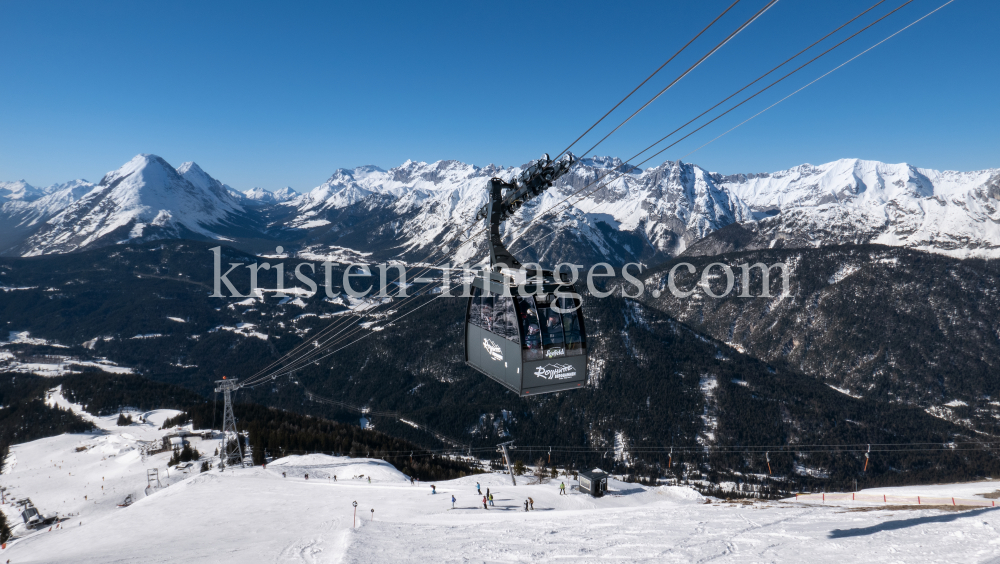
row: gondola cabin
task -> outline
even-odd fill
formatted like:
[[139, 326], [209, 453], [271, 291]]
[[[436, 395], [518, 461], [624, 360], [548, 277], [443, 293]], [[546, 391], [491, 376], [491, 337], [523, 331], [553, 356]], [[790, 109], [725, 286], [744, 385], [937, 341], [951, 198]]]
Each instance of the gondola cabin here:
[[580, 299], [571, 283], [554, 277], [553, 273], [546, 271], [520, 284], [504, 274], [487, 271], [484, 275], [473, 280], [466, 318], [465, 357], [469, 365], [522, 397], [581, 388], [585, 382], [587, 373], [586, 335]]

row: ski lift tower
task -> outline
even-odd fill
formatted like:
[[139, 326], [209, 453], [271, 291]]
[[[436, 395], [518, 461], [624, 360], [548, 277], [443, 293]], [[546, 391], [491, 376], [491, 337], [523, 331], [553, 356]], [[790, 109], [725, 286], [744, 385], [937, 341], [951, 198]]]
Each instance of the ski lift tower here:
[[516, 486], [516, 480], [509, 453], [509, 449], [515, 448], [512, 445], [514, 441], [512, 440], [499, 444], [497, 450], [503, 454], [505, 464], [512, 481], [513, 486]]
[[224, 466], [243, 466], [241, 439], [236, 427], [236, 423], [232, 407], [231, 393], [239, 388], [238, 379], [228, 379], [224, 378], [216, 382], [215, 392], [224, 392], [224, 416], [222, 434], [222, 444], [219, 449], [220, 463]]

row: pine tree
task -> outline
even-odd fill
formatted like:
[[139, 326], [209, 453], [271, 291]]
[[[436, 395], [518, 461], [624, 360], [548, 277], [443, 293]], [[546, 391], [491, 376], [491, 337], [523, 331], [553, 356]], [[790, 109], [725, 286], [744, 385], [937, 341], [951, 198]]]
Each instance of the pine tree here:
[[515, 475], [523, 475], [526, 471], [526, 465], [521, 460], [517, 460], [513, 467], [513, 471]]

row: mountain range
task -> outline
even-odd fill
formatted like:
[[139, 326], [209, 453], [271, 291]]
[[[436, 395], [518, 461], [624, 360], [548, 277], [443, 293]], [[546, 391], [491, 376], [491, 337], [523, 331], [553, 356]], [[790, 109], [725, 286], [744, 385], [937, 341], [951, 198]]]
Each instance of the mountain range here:
[[[709, 254], [739, 250], [875, 243], [941, 253], [958, 258], [1000, 256], [1000, 169], [965, 172], [940, 171], [857, 159], [844, 159], [817, 166], [807, 164], [774, 173], [722, 175], [689, 163], [668, 161], [644, 170], [634, 169], [613, 156], [585, 158], [543, 195], [527, 203], [505, 227], [505, 237], [520, 258], [544, 262], [663, 262], [682, 254]], [[239, 248], [257, 252], [279, 245], [305, 256], [328, 256], [349, 250], [375, 261], [396, 258], [418, 260], [445, 244], [455, 248], [471, 234], [476, 211], [485, 201], [484, 185], [490, 177], [514, 178], [524, 167], [476, 166], [455, 161], [407, 162], [388, 171], [372, 166], [336, 170], [325, 183], [302, 195], [287, 187], [273, 193], [258, 187], [241, 193], [211, 176], [191, 161], [175, 168], [156, 155], [141, 154], [94, 184], [81, 180], [39, 189], [22, 181], [0, 183], [0, 255], [27, 256], [69, 252], [105, 245], [173, 238], [223, 241]], [[458, 259], [473, 262], [483, 249], [480, 237], [457, 252]]]

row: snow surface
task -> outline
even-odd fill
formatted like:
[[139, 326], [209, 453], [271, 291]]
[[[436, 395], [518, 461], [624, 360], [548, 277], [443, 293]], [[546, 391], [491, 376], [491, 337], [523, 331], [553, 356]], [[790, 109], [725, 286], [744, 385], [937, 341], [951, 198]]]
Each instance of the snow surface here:
[[[783, 562], [840, 563], [864, 557], [865, 562], [983, 562], [1000, 557], [1000, 514], [993, 508], [953, 511], [925, 507], [885, 508], [874, 502], [831, 501], [730, 503], [707, 499], [685, 487], [647, 487], [610, 480], [610, 495], [596, 500], [575, 490], [575, 481], [565, 479], [570, 495], [558, 495], [559, 478], [539, 485], [525, 475], [514, 488], [505, 474], [484, 474], [435, 483], [437, 494], [425, 483], [410, 484], [408, 478], [383, 461], [313, 454], [287, 457], [260, 468], [205, 472], [166, 470], [167, 453], [152, 456], [144, 464], [135, 448], [136, 440], [158, 440], [162, 422], [177, 411], [157, 410], [141, 414], [148, 423], [117, 428], [114, 417], [88, 417], [100, 431], [54, 437], [12, 446], [11, 469], [1, 477], [9, 498], [30, 497], [43, 513], [56, 512], [65, 519], [53, 531], [27, 532], [20, 525], [0, 558], [18, 563], [231, 562], [332, 562], [355, 563], [416, 562], [548, 562], [570, 560], [596, 562]], [[863, 490], [865, 494], [976, 498], [1000, 488], [1000, 482], [980, 482]], [[164, 488], [145, 497], [146, 469], [158, 468]], [[484, 510], [475, 483], [495, 494], [495, 507]], [[49, 402], [79, 411], [55, 389]], [[191, 439], [197, 449], [210, 454], [216, 442]], [[130, 492], [137, 501], [127, 509], [116, 506]], [[524, 513], [523, 501], [531, 496], [536, 510]], [[10, 504], [2, 506], [8, 517], [17, 518]], [[351, 503], [358, 501], [356, 524]]]

